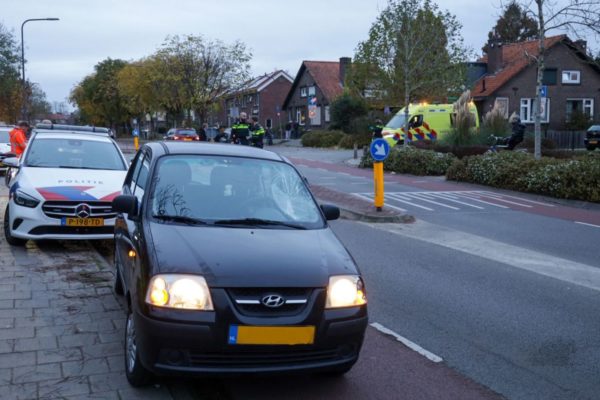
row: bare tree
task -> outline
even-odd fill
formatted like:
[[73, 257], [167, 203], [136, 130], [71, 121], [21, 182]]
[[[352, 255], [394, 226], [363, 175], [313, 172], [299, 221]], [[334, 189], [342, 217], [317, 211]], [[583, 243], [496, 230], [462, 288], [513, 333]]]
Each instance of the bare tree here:
[[539, 53], [536, 58], [537, 66], [537, 74], [536, 93], [534, 103], [535, 159], [541, 159], [541, 94], [544, 69], [545, 36], [549, 32], [558, 30], [567, 32], [574, 37], [579, 38], [586, 34], [600, 35], [600, 2], [596, 0], [520, 0], [519, 3], [524, 10], [536, 19], [538, 26]]

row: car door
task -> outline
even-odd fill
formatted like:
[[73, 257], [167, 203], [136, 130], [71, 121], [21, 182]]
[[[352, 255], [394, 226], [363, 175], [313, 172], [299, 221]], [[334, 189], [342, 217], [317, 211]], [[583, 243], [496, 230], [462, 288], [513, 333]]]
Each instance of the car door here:
[[[127, 290], [134, 291], [135, 287], [131, 284], [133, 280], [133, 273], [137, 265], [139, 250], [139, 231], [140, 227], [139, 218], [131, 219], [129, 215], [125, 214], [119, 214], [116, 221], [115, 230], [116, 256], [119, 257], [119, 263], [122, 269], [120, 272]], [[131, 169], [131, 174], [127, 176], [122, 190], [122, 194], [135, 195], [138, 200], [139, 217], [142, 212], [141, 206], [149, 170], [149, 151], [144, 150], [139, 152], [133, 162]]]

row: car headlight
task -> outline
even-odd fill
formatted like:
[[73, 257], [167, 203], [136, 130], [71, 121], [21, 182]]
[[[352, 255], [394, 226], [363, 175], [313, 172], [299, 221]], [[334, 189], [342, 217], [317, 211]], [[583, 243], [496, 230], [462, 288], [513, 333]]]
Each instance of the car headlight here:
[[18, 205], [31, 208], [35, 208], [40, 202], [41, 201], [37, 199], [32, 196], [25, 193], [20, 190], [17, 190], [14, 195], [14, 202]]
[[167, 274], [160, 274], [152, 277], [147, 292], [146, 299], [146, 303], [154, 306], [170, 308], [209, 311], [213, 311], [213, 306], [208, 286], [204, 277], [193, 275]]
[[367, 303], [366, 295], [363, 282], [359, 276], [351, 275], [341, 275], [339, 276], [331, 276], [329, 279], [329, 283], [327, 291], [326, 309], [356, 306], [363, 305]]

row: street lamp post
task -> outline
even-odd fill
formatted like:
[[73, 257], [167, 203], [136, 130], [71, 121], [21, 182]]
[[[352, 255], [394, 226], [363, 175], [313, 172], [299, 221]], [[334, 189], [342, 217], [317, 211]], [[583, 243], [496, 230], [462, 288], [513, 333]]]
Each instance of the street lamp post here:
[[36, 18], [34, 19], [28, 19], [23, 22], [21, 26], [21, 55], [22, 77], [22, 119], [25, 120], [26, 118], [26, 89], [25, 70], [24, 47], [25, 49], [24, 42], [24, 26], [27, 22], [34, 21], [58, 21], [60, 18]]

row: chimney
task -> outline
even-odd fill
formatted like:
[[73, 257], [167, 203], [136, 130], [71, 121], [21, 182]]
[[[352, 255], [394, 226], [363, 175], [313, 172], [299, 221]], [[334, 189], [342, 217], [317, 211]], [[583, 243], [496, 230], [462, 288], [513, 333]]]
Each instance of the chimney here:
[[489, 74], [494, 74], [503, 68], [503, 64], [502, 45], [501, 40], [497, 37], [492, 37], [488, 42], [488, 47], [487, 51], [488, 61], [487, 70]]
[[347, 57], [341, 57], [339, 60], [339, 77], [341, 85], [344, 86], [346, 74], [347, 70], [351, 63], [351, 58]]
[[580, 50], [582, 50], [585, 54], [587, 50], [587, 41], [585, 40], [580, 39], [573, 42]]

